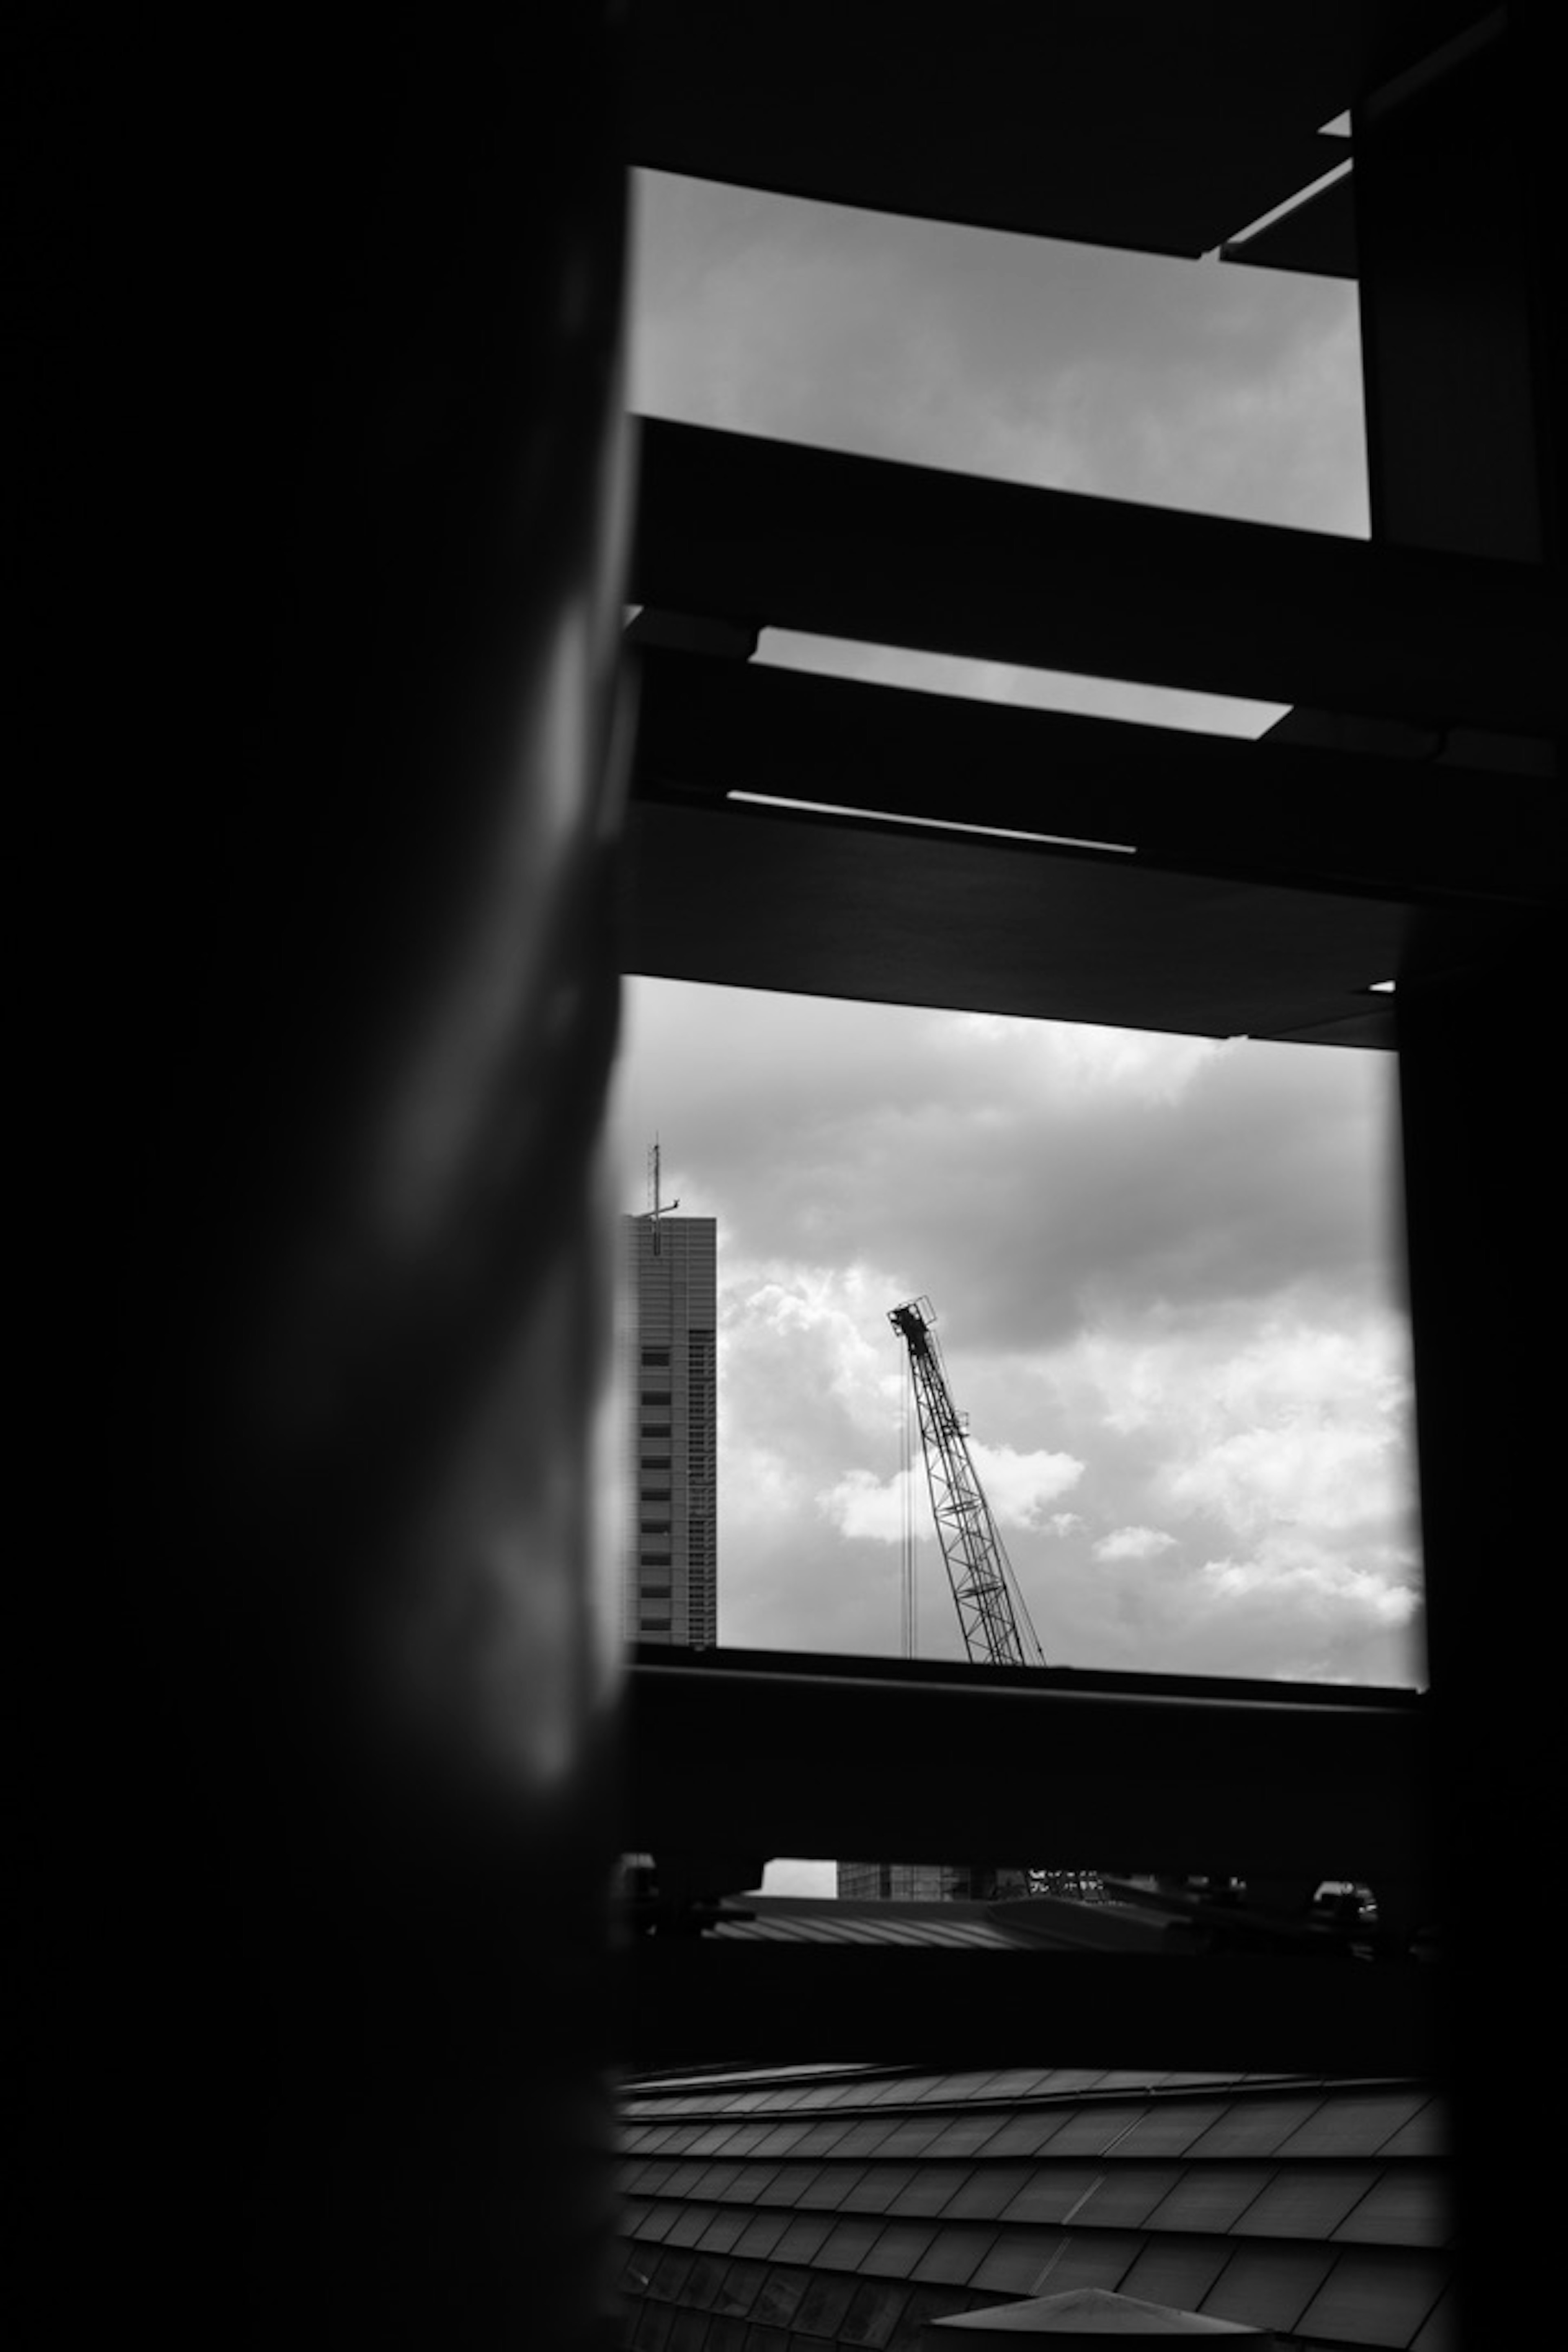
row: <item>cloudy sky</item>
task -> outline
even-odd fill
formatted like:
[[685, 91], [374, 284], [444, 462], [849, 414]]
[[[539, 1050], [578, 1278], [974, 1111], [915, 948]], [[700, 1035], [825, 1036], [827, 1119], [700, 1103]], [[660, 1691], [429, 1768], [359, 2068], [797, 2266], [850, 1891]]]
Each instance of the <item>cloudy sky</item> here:
[[[1402, 1302], [1392, 1060], [1315, 1048], [1202, 1041], [631, 982], [620, 1102], [623, 1206], [645, 1205], [647, 1145], [660, 1135], [667, 1191], [721, 1226], [721, 1640], [730, 1643], [898, 1654], [901, 1357], [887, 1310], [919, 1292], [933, 1299], [958, 1404], [1048, 1659], [1083, 1665], [1404, 1683], [1423, 1679], [1407, 1336]], [[1331, 281], [1034, 242], [644, 175], [638, 188], [633, 404], [643, 412], [1063, 488], [1355, 535], [1367, 529], [1354, 290]], [[760, 656], [902, 684], [1255, 734], [1275, 709], [765, 635]], [[931, 1535], [921, 1544], [921, 1652], [963, 1654]]]

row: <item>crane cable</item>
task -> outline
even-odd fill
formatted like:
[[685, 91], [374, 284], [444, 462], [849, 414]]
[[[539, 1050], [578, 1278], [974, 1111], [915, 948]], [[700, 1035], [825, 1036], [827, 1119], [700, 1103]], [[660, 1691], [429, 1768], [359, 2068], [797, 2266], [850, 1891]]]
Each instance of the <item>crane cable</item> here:
[[902, 1418], [900, 1474], [901, 1519], [900, 1542], [900, 1617], [901, 1655], [911, 1660], [917, 1654], [918, 1643], [915, 1558], [916, 1532], [914, 1461], [913, 1451], [916, 1428], [916, 1409], [912, 1367], [906, 1349], [900, 1345], [902, 1381]]

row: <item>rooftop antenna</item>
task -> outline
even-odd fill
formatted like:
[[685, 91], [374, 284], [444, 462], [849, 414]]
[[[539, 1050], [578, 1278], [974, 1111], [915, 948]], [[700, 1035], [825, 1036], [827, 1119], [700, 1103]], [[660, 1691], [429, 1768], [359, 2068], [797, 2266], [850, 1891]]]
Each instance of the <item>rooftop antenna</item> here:
[[660, 1202], [660, 1147], [657, 1134], [648, 1158], [648, 1173], [649, 1215], [652, 1224], [654, 1255], [661, 1255], [661, 1217], [679, 1208], [679, 1199], [667, 1202]]

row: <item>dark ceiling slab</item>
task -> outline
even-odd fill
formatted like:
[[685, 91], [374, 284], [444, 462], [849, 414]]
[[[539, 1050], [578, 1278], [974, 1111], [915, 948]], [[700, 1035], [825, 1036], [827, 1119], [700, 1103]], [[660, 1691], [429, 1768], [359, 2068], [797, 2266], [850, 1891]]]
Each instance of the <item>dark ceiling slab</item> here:
[[770, 2063], [861, 2061], [868, 2049], [920, 2050], [924, 2065], [1010, 2066], [1047, 2041], [1053, 2063], [1065, 2066], [1300, 2073], [1320, 2076], [1431, 2076], [1444, 2044], [1437, 1969], [1418, 1966], [1326, 1966], [1321, 1958], [1219, 1958], [1165, 1965], [1145, 1953], [907, 1951], [894, 1956], [854, 1949], [660, 1937], [640, 1938], [621, 1957], [614, 2011], [619, 2049], [634, 2067], [715, 2049], [755, 2049], [763, 2020]]
[[[1052, 1831], [1065, 1853], [1139, 1855], [1132, 1867], [1400, 1881], [1425, 1865], [1423, 1793], [1431, 1728], [1407, 1702], [1352, 1707], [1246, 1697], [1154, 1696], [1130, 1679], [1122, 1692], [1072, 1690], [1044, 1676], [1015, 1679], [1003, 1693], [979, 1677], [932, 1681], [866, 1659], [856, 1672], [816, 1677], [753, 1659], [731, 1666], [720, 1653], [707, 1663], [635, 1665], [628, 1678], [628, 1738], [638, 1765], [626, 1788], [620, 1840], [626, 1851], [679, 1851], [694, 1837], [690, 1790], [705, 1790], [698, 1843], [713, 1854], [905, 1853], [918, 1836], [937, 1854], [963, 1853], [984, 1819], [993, 1862], [1019, 1863], [1037, 1848], [1042, 1790], [1050, 1789]], [[703, 1769], [715, 1756], [727, 1759], [721, 1776]]]
[[634, 0], [629, 20], [628, 109], [632, 159], [662, 170], [853, 205], [1089, 243], [1193, 257], [1212, 249], [1329, 169], [1344, 150], [1319, 128], [1485, 12], [1471, 0], [1426, 6], [1355, 0], [1218, 9], [1202, 0], [1131, 0], [1070, 8], [1021, 5], [916, 15], [890, 0], [858, 0], [853, 9], [786, 0], [739, 7], [725, 0]]
[[1537, 567], [1395, 548], [1007, 484], [659, 421], [645, 420], [631, 601], [668, 610], [879, 643], [1376, 716], [1552, 736], [1568, 723], [1568, 606], [1555, 576]]
[[639, 797], [716, 803], [736, 791], [923, 820], [1133, 845], [1143, 866], [1439, 903], [1547, 905], [1563, 883], [1564, 805], [1556, 780], [1438, 767], [1426, 761], [1293, 744], [1274, 735], [1256, 742], [991, 704], [695, 655], [647, 651], [641, 659], [634, 789]]
[[1432, 963], [1464, 965], [1514, 920], [1510, 916], [1411, 908], [1380, 898], [1272, 887], [1145, 869], [1131, 860], [733, 807], [706, 809], [641, 803], [628, 822], [622, 965], [629, 971], [727, 985], [1173, 1032], [1385, 1046], [1394, 1043], [1388, 1002], [1365, 993], [1372, 983]]

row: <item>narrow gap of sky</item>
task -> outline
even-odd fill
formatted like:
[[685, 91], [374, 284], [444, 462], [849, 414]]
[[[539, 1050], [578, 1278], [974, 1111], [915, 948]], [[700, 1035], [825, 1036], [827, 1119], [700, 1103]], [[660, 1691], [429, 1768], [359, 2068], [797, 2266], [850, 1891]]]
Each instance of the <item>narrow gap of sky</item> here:
[[953, 697], [1211, 734], [1257, 738], [1283, 716], [1289, 706], [1080, 674], [1065, 673], [768, 628], [763, 631], [756, 657], [759, 664]]

